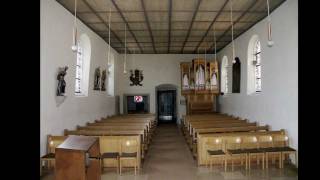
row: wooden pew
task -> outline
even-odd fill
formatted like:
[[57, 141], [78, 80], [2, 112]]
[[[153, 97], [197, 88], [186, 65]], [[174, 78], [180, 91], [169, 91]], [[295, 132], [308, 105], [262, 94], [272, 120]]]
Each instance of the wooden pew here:
[[194, 133], [192, 137], [192, 148], [193, 154], [196, 158], [197, 154], [197, 138], [199, 135], [200, 134], [205, 134], [224, 133], [228, 133], [247, 132], [254, 132], [267, 131], [269, 130], [269, 126], [267, 125], [265, 126], [256, 126], [232, 127], [225, 127], [215, 128], [211, 128], [195, 129]]
[[214, 120], [198, 121], [190, 121], [186, 124], [184, 128], [183, 127], [184, 135], [185, 135], [189, 133], [190, 135], [192, 132], [192, 126], [195, 125], [193, 126], [204, 124], [221, 124], [238, 123], [247, 123], [247, 121], [245, 120], [227, 119], [229, 120]]
[[134, 117], [129, 116], [119, 117], [118, 116], [116, 117], [104, 119], [103, 117], [100, 121], [95, 121], [98, 122], [149, 122], [150, 126], [150, 128], [155, 128], [156, 124], [156, 119], [153, 117], [144, 118], [133, 116]]
[[[115, 147], [119, 147], [115, 144], [119, 144], [121, 140], [122, 141], [128, 141], [133, 138], [139, 138], [139, 158], [144, 158], [144, 152], [146, 151], [157, 124], [155, 114], [131, 114], [129, 115], [120, 115], [103, 118], [92, 123], [87, 123], [86, 126], [77, 126], [77, 130], [65, 130], [64, 133], [66, 135], [75, 135], [92, 136], [101, 138], [100, 142], [101, 148], [101, 152], [108, 152], [109, 148]], [[104, 166], [115, 166], [116, 164], [108, 162], [108, 160], [104, 160]], [[139, 168], [140, 164], [141, 160], [139, 160]], [[117, 142], [114, 144], [111, 142]], [[118, 148], [117, 152], [120, 152]], [[122, 165], [126, 166], [126, 163]], [[128, 166], [131, 166], [129, 162]]]
[[220, 118], [204, 117], [199, 118], [201, 117], [194, 118], [196, 117], [194, 117], [187, 119], [184, 123], [183, 128], [189, 130], [191, 125], [192, 124], [196, 124], [208, 122], [217, 122], [222, 123], [239, 122], [245, 122], [248, 120], [243, 120], [227, 117], [229, 118]]
[[[195, 133], [195, 129], [208, 128], [219, 128], [236, 127], [242, 127], [257, 126], [257, 124], [256, 122], [252, 123], [243, 122], [239, 122], [237, 123], [208, 123], [204, 124], [192, 125], [189, 132], [190, 134], [189, 133], [189, 138], [191, 138], [193, 137]], [[189, 140], [190, 142], [190, 139]]]
[[147, 144], [149, 144], [151, 140], [151, 136], [153, 132], [151, 131], [150, 126], [148, 123], [132, 122], [126, 122], [122, 121], [124, 122], [99, 122], [91, 123], [87, 123], [87, 126], [118, 126], [128, 127], [133, 126], [139, 126], [143, 128], [146, 128], [147, 134], [147, 136], [145, 140], [146, 140]]

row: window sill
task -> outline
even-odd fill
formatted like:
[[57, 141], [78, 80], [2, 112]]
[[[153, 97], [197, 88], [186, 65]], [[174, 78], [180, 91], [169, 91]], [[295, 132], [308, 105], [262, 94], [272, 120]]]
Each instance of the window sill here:
[[261, 95], [262, 92], [255, 92], [247, 94], [249, 96], [257, 96]]
[[225, 98], [229, 97], [231, 93], [225, 93], [225, 94], [221, 96], [224, 98]]
[[88, 97], [88, 95], [80, 94], [75, 94], [75, 97], [80, 97], [78, 98], [84, 97]]

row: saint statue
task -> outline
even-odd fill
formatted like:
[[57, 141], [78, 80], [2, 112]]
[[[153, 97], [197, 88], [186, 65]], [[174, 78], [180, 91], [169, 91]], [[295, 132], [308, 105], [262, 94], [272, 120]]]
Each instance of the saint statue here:
[[183, 77], [183, 89], [188, 89], [189, 87], [189, 80], [187, 74], [185, 73]]
[[59, 68], [59, 71], [57, 77], [58, 82], [57, 91], [57, 96], [64, 96], [65, 92], [66, 83], [64, 79], [64, 77], [66, 74], [66, 72], [68, 68], [66, 65], [64, 68]]
[[99, 67], [98, 68], [97, 67], [95, 71], [95, 75], [94, 79], [95, 77], [94, 82], [94, 90], [100, 90], [100, 75], [101, 77], [100, 72], [100, 67]]
[[101, 91], [105, 91], [106, 90], [105, 86], [106, 78], [106, 70], [104, 70], [102, 71], [101, 82]]

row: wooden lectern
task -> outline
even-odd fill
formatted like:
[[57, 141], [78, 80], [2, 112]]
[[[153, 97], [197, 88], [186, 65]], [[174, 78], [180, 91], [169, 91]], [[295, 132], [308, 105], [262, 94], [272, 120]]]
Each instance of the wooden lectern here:
[[97, 137], [81, 136], [70, 136], [66, 140], [55, 149], [56, 154], [55, 156], [56, 162], [56, 166], [55, 179], [58, 180], [101, 180], [101, 172], [100, 163], [99, 159], [100, 153], [99, 139]]

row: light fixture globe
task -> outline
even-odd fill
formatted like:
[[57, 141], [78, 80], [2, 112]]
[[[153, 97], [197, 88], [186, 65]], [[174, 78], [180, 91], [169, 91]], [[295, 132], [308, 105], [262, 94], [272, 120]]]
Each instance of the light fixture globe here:
[[270, 40], [267, 42], [268, 47], [272, 47], [274, 45], [274, 41]]
[[73, 52], [76, 52], [77, 50], [77, 45], [72, 45], [71, 48]]

